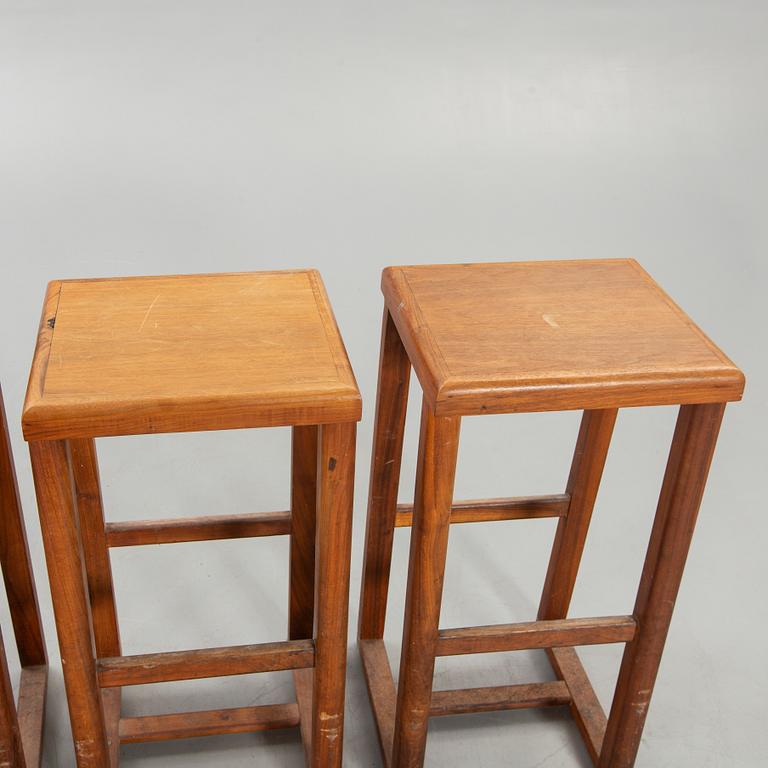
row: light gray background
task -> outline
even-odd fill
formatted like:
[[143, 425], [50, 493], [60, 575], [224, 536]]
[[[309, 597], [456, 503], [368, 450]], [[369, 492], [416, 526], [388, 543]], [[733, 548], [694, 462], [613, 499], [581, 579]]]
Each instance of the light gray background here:
[[[0, 365], [52, 665], [45, 764], [71, 767], [73, 756], [27, 453], [19, 431], [19, 416], [45, 283], [54, 278], [313, 266], [322, 270], [365, 400], [359, 443], [350, 625], [356, 622], [381, 307], [379, 269], [393, 263], [633, 256], [638, 259], [745, 371], [748, 382], [745, 402], [729, 407], [639, 757], [638, 766], [747, 767], [768, 764], [765, 578], [765, 316], [768, 99], [767, 5], [744, 1], [533, 2], [452, 0], [422, 2], [198, 0], [64, 1], [0, 0]], [[126, 653], [278, 640], [286, 629], [287, 541], [261, 540], [117, 550], [112, 558]], [[110, 520], [285, 508], [288, 500], [288, 430], [99, 440], [107, 515]], [[675, 414], [667, 408], [620, 413], [572, 615], [623, 613], [631, 609]], [[553, 532], [552, 520], [456, 527], [451, 534], [442, 626], [505, 622], [533, 618]], [[456, 492], [459, 498], [559, 491], [564, 485], [579, 417], [577, 413], [465, 419]], [[552, 711], [489, 714], [432, 721], [427, 759], [428, 766], [588, 766], [589, 760], [567, 715]], [[123, 748], [125, 766], [301, 766], [299, 735], [290, 731]], [[128, 712], [156, 712], [288, 700], [290, 675], [283, 673], [132, 689], [124, 696]], [[438, 688], [544, 679], [548, 673], [541, 655], [522, 653], [439, 660]], [[345, 759], [347, 766], [378, 766], [377, 747], [356, 651], [350, 648]], [[388, 642], [397, 665], [408, 533], [397, 534]], [[610, 701], [620, 648], [585, 649], [583, 656], [606, 707]], [[412, 496], [418, 394], [413, 391], [401, 497]], [[10, 656], [15, 653], [7, 615], [0, 615]]]

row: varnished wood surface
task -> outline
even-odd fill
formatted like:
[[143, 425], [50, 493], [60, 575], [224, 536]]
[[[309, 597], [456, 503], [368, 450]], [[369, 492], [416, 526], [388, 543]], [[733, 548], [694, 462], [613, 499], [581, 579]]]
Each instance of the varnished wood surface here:
[[[568, 494], [553, 494], [540, 496], [457, 501], [452, 505], [450, 523], [486, 522], [510, 520], [562, 517], [567, 513], [569, 498]], [[407, 527], [412, 525], [413, 515], [413, 504], [398, 504], [395, 527]]]
[[60, 281], [49, 284], [23, 414], [24, 433], [28, 440], [358, 421], [361, 414], [360, 395], [319, 274], [313, 270], [297, 271]]
[[[634, 762], [725, 401], [741, 399], [744, 375], [690, 320], [633, 260], [399, 267], [385, 270], [382, 283], [386, 301], [371, 477], [359, 646], [385, 768], [422, 768], [429, 717], [519, 707], [569, 705], [593, 762], [600, 768], [632, 768]], [[619, 407], [678, 403], [682, 406], [636, 604], [633, 615], [580, 619], [567, 616]], [[448, 533], [450, 523], [559, 517], [537, 622], [437, 630]], [[460, 417], [471, 414], [584, 409], [566, 493], [551, 496], [454, 502], [451, 497]], [[434, 656], [511, 651], [544, 647], [557, 677], [557, 682], [432, 692]], [[399, 683], [395, 688], [383, 641], [393, 528], [413, 525]], [[424, 393], [415, 504], [396, 504], [407, 394], [407, 373], [414, 366]], [[610, 719], [605, 714], [573, 646], [618, 642], [627, 643]]]
[[589, 527], [617, 417], [617, 409], [585, 411], [582, 418], [566, 489], [569, 500], [566, 515], [559, 520], [553, 544], [538, 613], [538, 619], [564, 619], [567, 615], [576, 581]]
[[122, 699], [122, 688], [111, 688], [102, 690], [101, 694], [108, 745], [110, 753], [110, 764], [111, 768], [118, 768], [120, 753], [120, 736], [119, 732], [121, 719]]
[[136, 546], [268, 536], [289, 534], [291, 529], [291, 512], [249, 513], [149, 520], [114, 522], [106, 524], [106, 538], [107, 546], [114, 547]]
[[460, 419], [456, 417], [435, 417], [425, 398], [423, 402], [415, 492], [414, 517], [411, 538], [403, 634], [392, 757], [394, 766], [401, 768], [420, 768], [424, 759], [444, 575], [460, 427]]
[[602, 750], [600, 754], [599, 768], [630, 768], [634, 765], [693, 534], [726, 404], [682, 405], [679, 413], [634, 609], [639, 627], [636, 637], [625, 648]]
[[102, 687], [113, 687], [137, 685], [176, 680], [184, 680], [310, 667], [314, 664], [315, 651], [312, 639], [183, 651], [175, 651], [100, 659], [97, 664], [99, 683]]
[[[428, 715], [432, 717], [528, 708], [560, 706], [572, 703], [570, 689], [565, 681], [435, 691], [431, 692]], [[384, 768], [393, 766], [392, 748], [394, 735], [397, 694], [383, 639], [360, 639], [358, 643], [380, 744]]]
[[291, 457], [291, 508], [289, 525], [290, 539], [289, 572], [289, 610], [288, 637], [292, 640], [313, 637], [314, 609], [317, 480], [318, 460], [318, 426], [305, 426], [292, 428]]
[[557, 676], [566, 683], [571, 697], [570, 708], [575, 721], [582, 735], [586, 747], [595, 765], [601, 752], [606, 728], [606, 716], [577, 653], [574, 648], [553, 648], [547, 651], [550, 661]]
[[634, 260], [584, 260], [392, 267], [383, 271], [382, 287], [387, 304], [427, 398], [437, 415], [461, 415], [727, 401], [741, 399], [745, 377]]
[[[361, 414], [360, 396], [319, 275], [311, 271], [63, 281], [49, 285], [22, 421], [30, 446], [65, 675], [78, 768], [118, 766], [120, 741], [150, 741], [300, 725], [309, 764], [315, 768], [340, 768], [342, 759], [347, 625], [356, 423]], [[289, 640], [275, 643], [127, 656], [121, 655], [109, 560], [110, 547], [282, 534], [291, 534]], [[109, 435], [276, 426], [293, 426], [291, 511], [104, 524], [94, 438]], [[296, 670], [297, 704], [120, 719], [120, 688], [126, 686], [275, 670]]]
[[358, 628], [358, 635], [362, 640], [383, 638], [394, 533], [397, 511], [397, 501], [411, 365], [389, 312], [385, 307], [383, 314], [374, 430], [365, 539], [365, 545]]
[[36, 768], [40, 765], [42, 745], [48, 672], [46, 649], [20, 499], [5, 407], [0, 388], [0, 562], [21, 670], [17, 705], [14, 700], [3, 641], [0, 635], [0, 765], [8, 765], [17, 768]]
[[430, 708], [430, 716], [435, 717], [516, 709], [561, 706], [570, 703], [570, 695], [566, 685], [559, 681], [554, 682], [524, 684], [438, 691], [433, 691]]
[[637, 623], [631, 615], [610, 617], [588, 618], [525, 622], [513, 624], [480, 626], [440, 630], [436, 650], [438, 656], [496, 652], [623, 642], [631, 640], [635, 635]]
[[356, 424], [321, 424], [318, 436], [317, 493], [314, 619], [315, 660], [313, 684], [311, 749], [310, 768], [342, 768], [346, 676], [347, 633], [355, 462]]
[[78, 530], [68, 444], [64, 441], [30, 442], [30, 452], [58, 637], [71, 724], [78, 768], [104, 768], [110, 764], [110, 752], [97, 675], [89, 600]]
[[313, 703], [313, 682], [314, 674], [312, 669], [293, 670], [293, 681], [300, 722], [300, 734], [307, 766], [311, 766], [312, 759]]
[[2, 392], [0, 388], [0, 563], [2, 567], [3, 580], [14, 630], [21, 667], [47, 665], [47, 659], [37, 596], [32, 569], [17, 481], [6, 412]]
[[121, 649], [109, 551], [106, 543], [102, 496], [95, 443], [93, 439], [70, 440], [69, 445], [80, 529], [80, 535], [88, 584], [96, 652], [98, 657], [120, 656]]
[[299, 724], [298, 706], [294, 703], [179, 713], [163, 715], [122, 718], [119, 724], [119, 739], [121, 743], [147, 742], [249, 732], [295, 727]]

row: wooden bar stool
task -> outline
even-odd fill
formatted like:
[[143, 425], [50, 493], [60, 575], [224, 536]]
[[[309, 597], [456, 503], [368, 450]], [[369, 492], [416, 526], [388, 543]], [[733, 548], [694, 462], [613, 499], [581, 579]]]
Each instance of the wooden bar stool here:
[[23, 519], [3, 397], [0, 388], [0, 420], [1, 424], [0, 447], [0, 561], [21, 668], [18, 703], [18, 709], [15, 703], [2, 637], [0, 634], [0, 765], [12, 768], [37, 768], [41, 762], [47, 679], [47, 654]]
[[[341, 766], [343, 726], [350, 543], [356, 423], [361, 415], [360, 395], [320, 277], [315, 271], [295, 271], [52, 282], [47, 292], [23, 416], [24, 433], [30, 447], [78, 766], [116, 766], [120, 744], [300, 726], [308, 766]], [[264, 644], [128, 656], [122, 656], [109, 557], [109, 547], [275, 535], [291, 534], [289, 640]], [[104, 524], [94, 438], [98, 436], [292, 426], [292, 487], [290, 512]], [[289, 669], [294, 671], [297, 703], [142, 717], [120, 718], [120, 694], [122, 686]]]
[[[726, 401], [741, 399], [744, 376], [633, 260], [610, 260], [401, 267], [383, 271], [385, 305], [359, 628], [359, 645], [386, 767], [411, 768], [423, 765], [429, 716], [568, 704], [598, 768], [629, 768], [633, 766]], [[568, 610], [618, 407], [680, 404], [681, 406], [633, 614], [603, 618], [568, 618]], [[439, 622], [449, 523], [557, 516], [558, 525], [537, 620], [518, 624], [439, 630]], [[452, 497], [461, 416], [580, 409], [584, 412], [566, 492], [549, 496], [454, 503]], [[435, 656], [546, 648], [558, 682], [432, 692]], [[383, 641], [393, 535], [396, 526], [412, 526], [399, 685], [396, 691]], [[396, 505], [409, 375], [412, 364], [424, 392], [414, 505]], [[613, 705], [607, 721], [573, 646], [626, 642]]]

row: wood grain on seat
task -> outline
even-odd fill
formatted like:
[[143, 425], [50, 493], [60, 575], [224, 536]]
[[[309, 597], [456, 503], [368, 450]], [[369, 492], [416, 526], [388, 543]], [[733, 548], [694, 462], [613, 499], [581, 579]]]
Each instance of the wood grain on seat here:
[[319, 274], [310, 270], [229, 274], [56, 281], [49, 284], [24, 410], [24, 433], [27, 440], [325, 423], [360, 420], [360, 395]]
[[382, 285], [386, 302], [425, 393], [437, 415], [457, 415], [730, 401], [742, 398], [744, 375], [705, 335], [634, 260], [580, 260], [392, 267], [384, 271]]

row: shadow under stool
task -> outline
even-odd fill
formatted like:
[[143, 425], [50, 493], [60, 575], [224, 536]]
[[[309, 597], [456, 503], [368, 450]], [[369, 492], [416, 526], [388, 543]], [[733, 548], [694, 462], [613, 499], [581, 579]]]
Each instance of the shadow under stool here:
[[[52, 282], [48, 287], [23, 415], [24, 435], [29, 442], [77, 761], [79, 768], [117, 766], [120, 744], [300, 726], [308, 766], [338, 768], [342, 755], [350, 548], [356, 424], [361, 414], [360, 395], [321, 280], [314, 270]], [[109, 556], [111, 547], [262, 536], [290, 535], [289, 640], [262, 644], [137, 655], [122, 655]], [[291, 511], [105, 524], [94, 437], [267, 427], [292, 427]], [[121, 689], [126, 686], [261, 672], [293, 669], [297, 702], [156, 716], [120, 717]]]
[[[424, 762], [428, 721], [433, 716], [543, 706], [568, 705], [596, 767], [631, 768], [637, 752], [725, 405], [741, 398], [745, 378], [735, 365], [709, 340], [634, 260], [594, 260], [395, 267], [384, 270], [382, 284], [385, 301], [359, 625], [359, 646], [386, 768], [418, 768]], [[634, 609], [630, 615], [595, 618], [568, 618], [568, 611], [618, 408], [659, 405], [681, 405]], [[439, 624], [449, 523], [547, 517], [559, 519], [536, 622], [440, 630]], [[535, 497], [453, 502], [453, 488], [461, 417], [478, 415], [583, 409], [583, 416], [565, 493]], [[432, 692], [436, 656], [519, 650], [545, 648], [557, 679], [553, 682]], [[383, 641], [394, 528], [412, 526], [399, 681], [396, 689]], [[626, 642], [610, 715], [607, 719], [573, 646]], [[397, 505], [410, 368], [414, 368], [423, 392], [414, 505]]]
[[15, 704], [4, 645], [0, 635], [0, 765], [12, 768], [37, 768], [41, 762], [48, 670], [45, 643], [19, 494], [2, 391], [0, 389], [0, 420], [1, 424], [0, 445], [0, 561], [21, 669], [19, 687], [18, 708]]

